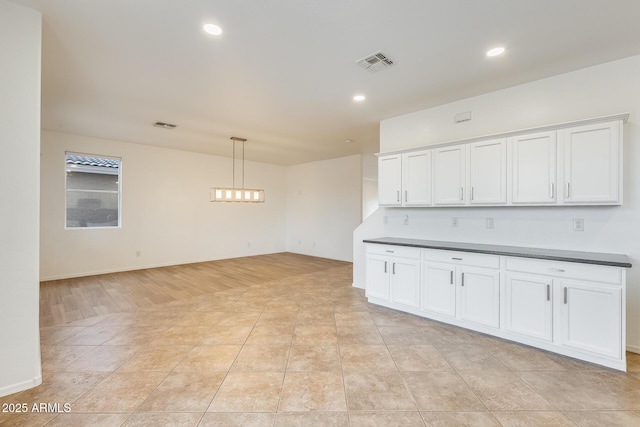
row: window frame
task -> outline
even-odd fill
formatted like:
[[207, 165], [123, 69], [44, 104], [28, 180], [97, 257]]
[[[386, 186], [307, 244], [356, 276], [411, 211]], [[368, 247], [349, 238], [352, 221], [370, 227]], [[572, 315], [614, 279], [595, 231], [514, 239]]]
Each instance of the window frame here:
[[[84, 153], [73, 151], [65, 151], [64, 160], [64, 230], [90, 230], [113, 229], [122, 229], [122, 191], [123, 161], [122, 157], [111, 156], [105, 155]], [[68, 210], [67, 206], [68, 200], [68, 195], [70, 191], [116, 194], [116, 191], [104, 190], [94, 190], [68, 189], [67, 173], [70, 165], [67, 164], [67, 156], [74, 156], [113, 160], [118, 162], [118, 173], [113, 175], [117, 176], [117, 181], [118, 185], [117, 192], [117, 201], [118, 205], [117, 210], [117, 225], [111, 226], [68, 226]]]

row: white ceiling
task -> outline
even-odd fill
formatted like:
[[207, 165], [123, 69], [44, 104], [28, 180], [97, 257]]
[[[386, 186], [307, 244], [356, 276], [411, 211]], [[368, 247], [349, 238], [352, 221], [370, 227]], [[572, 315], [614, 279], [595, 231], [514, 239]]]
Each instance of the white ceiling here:
[[[186, 0], [12, 0], [43, 12], [43, 45], [42, 128], [225, 156], [231, 156], [231, 136], [247, 138], [246, 159], [288, 165], [378, 150], [378, 123], [382, 119], [640, 53], [640, 0]], [[371, 74], [354, 62], [379, 49], [395, 61], [395, 66]], [[219, 24], [225, 33], [218, 37], [208, 36], [201, 28], [207, 22]], [[485, 57], [486, 50], [504, 44], [507, 53], [497, 58]], [[151, 127], [158, 120], [179, 125], [174, 131]], [[368, 100], [358, 104], [351, 99], [355, 93], [364, 93]]]

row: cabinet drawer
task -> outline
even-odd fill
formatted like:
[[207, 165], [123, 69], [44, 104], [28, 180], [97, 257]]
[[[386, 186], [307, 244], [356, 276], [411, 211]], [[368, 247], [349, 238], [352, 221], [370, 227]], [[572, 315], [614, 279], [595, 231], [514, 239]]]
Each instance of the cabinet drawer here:
[[421, 253], [419, 248], [390, 245], [373, 244], [369, 244], [367, 247], [367, 253], [407, 258], [420, 260], [420, 253]]
[[578, 263], [544, 260], [538, 260], [510, 257], [506, 259], [506, 269], [510, 271], [524, 272], [558, 277], [620, 284], [622, 281], [622, 272], [620, 268]]
[[489, 255], [465, 252], [429, 249], [423, 249], [423, 260], [430, 261], [444, 262], [454, 264], [490, 268], [498, 269], [500, 265], [499, 256], [495, 255]]

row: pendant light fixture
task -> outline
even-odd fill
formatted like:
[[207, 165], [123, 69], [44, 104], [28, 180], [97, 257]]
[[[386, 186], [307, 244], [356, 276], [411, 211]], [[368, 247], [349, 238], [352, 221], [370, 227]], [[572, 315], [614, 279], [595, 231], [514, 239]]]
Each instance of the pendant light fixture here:
[[[211, 202], [234, 202], [257, 203], [264, 203], [265, 198], [263, 189], [250, 189], [244, 188], [244, 144], [247, 140], [243, 138], [235, 137], [231, 137], [233, 148], [233, 165], [232, 172], [233, 176], [232, 183], [233, 187], [219, 187], [211, 188], [210, 191]], [[235, 184], [236, 168], [236, 147], [237, 143], [241, 143], [242, 157], [242, 180], [241, 187], [237, 188]]]

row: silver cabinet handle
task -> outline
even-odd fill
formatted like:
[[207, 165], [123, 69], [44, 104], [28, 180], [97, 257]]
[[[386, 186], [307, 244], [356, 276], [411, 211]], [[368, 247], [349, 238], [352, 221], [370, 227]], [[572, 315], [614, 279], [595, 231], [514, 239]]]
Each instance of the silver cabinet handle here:
[[566, 198], [569, 198], [570, 196], [570, 184], [568, 181], [566, 184]]
[[474, 198], [474, 187], [471, 187], [471, 199], [473, 202]]
[[564, 304], [567, 304], [568, 302], [568, 288], [566, 287], [564, 287]]
[[459, 199], [462, 200], [464, 200], [464, 188], [462, 187], [460, 187], [459, 195]]
[[395, 251], [393, 250], [385, 250], [385, 252], [390, 253], [395, 253]]
[[454, 277], [453, 279], [454, 274], [453, 270], [451, 271], [450, 272], [450, 284], [453, 285], [454, 281]]
[[388, 263], [389, 262], [385, 261], [384, 266], [384, 272], [387, 273], [388, 271]]
[[397, 190], [397, 202], [400, 202], [400, 190]]
[[455, 260], [462, 261], [463, 259], [464, 258], [453, 257], [450, 259]]
[[554, 268], [548, 268], [549, 271], [557, 272], [562, 273], [566, 272], [565, 271], [564, 269]]
[[547, 284], [547, 296], [546, 300], [549, 301], [550, 301], [550, 284]]
[[392, 263], [392, 274], [394, 274], [395, 276], [396, 272], [395, 269], [396, 263], [394, 263], [396, 262]]
[[404, 199], [406, 199], [403, 201], [408, 202], [408, 192], [409, 191], [405, 190], [405, 195]]
[[464, 286], [465, 278], [465, 273], [462, 273], [461, 280], [461, 286]]
[[554, 183], [550, 183], [550, 198], [553, 199], [554, 197], [555, 192]]

